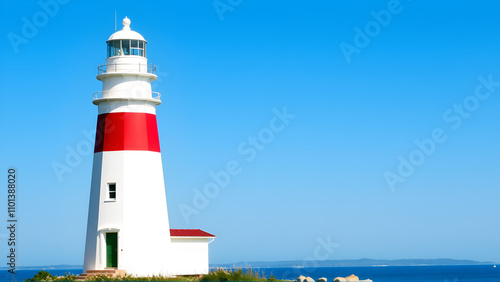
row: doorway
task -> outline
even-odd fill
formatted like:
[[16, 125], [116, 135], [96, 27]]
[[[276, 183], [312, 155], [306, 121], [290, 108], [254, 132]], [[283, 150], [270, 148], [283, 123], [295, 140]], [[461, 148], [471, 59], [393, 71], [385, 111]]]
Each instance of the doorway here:
[[118, 243], [117, 232], [114, 232], [110, 233], [106, 233], [106, 267], [109, 268], [117, 268], [118, 266]]

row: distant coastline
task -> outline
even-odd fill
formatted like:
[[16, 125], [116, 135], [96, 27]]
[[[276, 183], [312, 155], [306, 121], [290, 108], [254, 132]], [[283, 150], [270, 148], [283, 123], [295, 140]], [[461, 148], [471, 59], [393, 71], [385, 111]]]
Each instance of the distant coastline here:
[[294, 268], [313, 267], [373, 267], [396, 266], [432, 266], [455, 265], [493, 265], [497, 263], [489, 261], [461, 260], [443, 258], [437, 259], [397, 259], [393, 260], [371, 259], [362, 258], [364, 259], [350, 260], [335, 260], [313, 261], [301, 260], [303, 261], [277, 261], [271, 262], [265, 261], [241, 262], [230, 264], [219, 264], [209, 265], [212, 267], [240, 267], [263, 268], [279, 268], [283, 267], [287, 268], [290, 267]]
[[[61, 269], [83, 269], [83, 265], [45, 265], [43, 266], [16, 266], [16, 270], [42, 270]], [[0, 267], [0, 270], [7, 270], [10, 268], [6, 267]]]
[[[280, 261], [258, 261], [240, 262], [228, 264], [210, 264], [211, 268], [221, 267], [230, 268], [234, 267], [267, 268], [293, 268], [316, 267], [374, 267], [397, 266], [432, 266], [455, 265], [494, 265], [498, 263], [487, 261], [461, 260], [441, 258], [443, 259], [398, 259], [392, 260], [370, 259], [344, 260], [334, 260], [314, 261], [302, 260]], [[82, 269], [84, 265], [46, 265], [42, 266], [19, 266], [15, 269], [22, 270], [34, 270], [69, 269]], [[0, 270], [7, 270], [9, 267], [0, 267]]]

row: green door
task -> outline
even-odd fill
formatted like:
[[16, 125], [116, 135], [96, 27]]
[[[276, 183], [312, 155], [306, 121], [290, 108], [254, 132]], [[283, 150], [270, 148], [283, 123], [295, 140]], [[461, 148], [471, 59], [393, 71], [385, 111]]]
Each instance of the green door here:
[[107, 257], [106, 263], [106, 267], [117, 267], [118, 265], [118, 257], [117, 259], [118, 254], [118, 250], [117, 233], [106, 233], [106, 259]]

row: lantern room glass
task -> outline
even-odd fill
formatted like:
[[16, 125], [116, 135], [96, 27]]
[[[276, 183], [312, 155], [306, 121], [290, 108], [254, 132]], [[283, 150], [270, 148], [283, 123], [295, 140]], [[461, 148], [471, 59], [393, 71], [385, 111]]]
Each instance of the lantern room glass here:
[[129, 40], [123, 39], [121, 40], [113, 40], [107, 42], [107, 57], [130, 55], [146, 57], [146, 42], [139, 40]]

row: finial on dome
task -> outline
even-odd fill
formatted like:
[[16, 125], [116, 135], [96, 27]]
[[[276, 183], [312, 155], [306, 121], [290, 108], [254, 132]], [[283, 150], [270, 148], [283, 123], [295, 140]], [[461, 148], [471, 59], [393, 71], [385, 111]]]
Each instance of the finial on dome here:
[[125, 17], [122, 22], [123, 26], [123, 30], [131, 30], [130, 28], [131, 20], [127, 17]]

